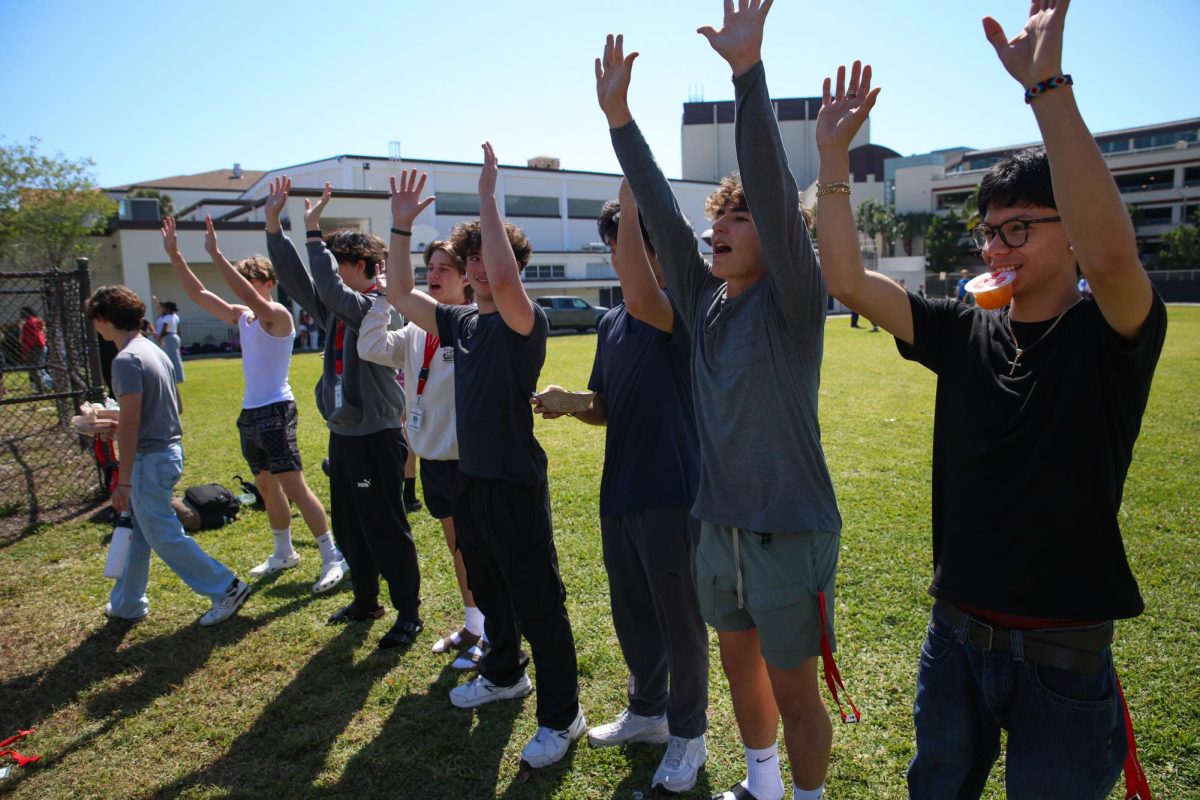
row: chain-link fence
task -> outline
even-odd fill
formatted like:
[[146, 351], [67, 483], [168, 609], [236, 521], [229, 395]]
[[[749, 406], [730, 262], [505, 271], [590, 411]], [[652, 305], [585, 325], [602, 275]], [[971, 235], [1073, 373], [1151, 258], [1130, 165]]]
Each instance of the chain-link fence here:
[[74, 433], [70, 420], [83, 400], [102, 400], [97, 337], [83, 310], [91, 289], [86, 259], [81, 259], [73, 271], [54, 270], [17, 273], [0, 272], [0, 538], [69, 516], [84, 504], [103, 496], [101, 476], [92, 448], [93, 440]]

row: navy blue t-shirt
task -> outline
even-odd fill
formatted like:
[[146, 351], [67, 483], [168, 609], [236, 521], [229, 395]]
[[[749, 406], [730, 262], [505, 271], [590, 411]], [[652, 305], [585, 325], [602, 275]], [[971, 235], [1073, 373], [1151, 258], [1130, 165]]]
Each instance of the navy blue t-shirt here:
[[444, 345], [454, 347], [455, 404], [459, 454], [459, 471], [466, 476], [535, 485], [545, 482], [547, 461], [544, 451], [534, 436], [531, 400], [545, 359], [548, 323], [542, 307], [534, 305], [534, 327], [528, 336], [521, 336], [506, 325], [499, 313], [480, 314], [476, 307], [439, 304], [436, 310], [438, 334]]
[[606, 451], [600, 493], [600, 516], [614, 516], [652, 509], [679, 507], [690, 508], [695, 498], [698, 481], [699, 450], [692, 397], [690, 371], [690, 337], [672, 301], [674, 316], [673, 333], [666, 333], [634, 318], [622, 303], [606, 313], [598, 327], [597, 346], [589, 388], [604, 397], [607, 410]]

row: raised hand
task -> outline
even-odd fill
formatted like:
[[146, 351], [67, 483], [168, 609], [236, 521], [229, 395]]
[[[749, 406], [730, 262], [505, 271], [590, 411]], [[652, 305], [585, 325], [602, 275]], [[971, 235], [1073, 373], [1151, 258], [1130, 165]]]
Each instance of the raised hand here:
[[205, 250], [215, 261], [220, 255], [220, 250], [216, 234], [211, 215], [206, 215], [206, 221]]
[[176, 220], [172, 217], [165, 217], [160, 232], [162, 236], [164, 249], [169, 257], [173, 258], [179, 254], [176, 230]]
[[761, 47], [765, 21], [774, 0], [739, 0], [735, 12], [733, 0], [725, 0], [722, 29], [718, 31], [710, 26], [703, 26], [696, 31], [707, 38], [710, 44], [729, 64], [735, 76], [743, 74], [761, 60]]
[[596, 90], [599, 104], [608, 121], [611, 129], [622, 127], [633, 119], [628, 107], [627, 94], [631, 79], [633, 63], [639, 54], [634, 52], [625, 57], [623, 47], [623, 35], [619, 34], [615, 37], [610, 33], [606, 39], [603, 57], [595, 60]]
[[1065, 20], [1070, 0], [1032, 0], [1029, 17], [1023, 30], [1010, 42], [999, 22], [989, 16], [983, 18], [983, 26], [986, 37], [995, 49], [1004, 68], [1026, 89], [1037, 83], [1062, 74], [1062, 50]]
[[391, 196], [391, 210], [393, 226], [403, 229], [411, 229], [413, 223], [419, 214], [434, 201], [434, 197], [420, 198], [427, 179], [427, 173], [419, 173], [415, 170], [403, 170], [398, 184], [395, 176], [390, 176]]
[[863, 66], [856, 60], [852, 66], [848, 87], [846, 83], [846, 67], [840, 66], [837, 73], [836, 91], [831, 91], [831, 78], [825, 77], [823, 85], [822, 104], [817, 118], [816, 137], [818, 149], [824, 151], [848, 152], [851, 142], [866, 120], [875, 103], [880, 89], [871, 87], [872, 71], [870, 65]]
[[285, 175], [279, 178], [272, 179], [269, 183], [267, 200], [264, 205], [264, 213], [269, 225], [273, 224], [277, 229], [280, 216], [284, 207], [292, 185], [291, 179]]
[[315, 205], [306, 198], [304, 204], [304, 218], [306, 231], [319, 229], [321, 214], [330, 201], [332, 194], [332, 190], [331, 183], [326, 180], [321, 197]]
[[479, 180], [478, 190], [481, 197], [495, 196], [498, 173], [498, 162], [490, 142], [485, 142], [482, 146], [484, 154], [484, 159]]

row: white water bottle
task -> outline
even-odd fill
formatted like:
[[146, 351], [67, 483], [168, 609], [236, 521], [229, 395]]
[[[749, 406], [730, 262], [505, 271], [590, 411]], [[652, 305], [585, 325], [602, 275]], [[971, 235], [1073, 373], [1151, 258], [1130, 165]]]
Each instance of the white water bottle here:
[[128, 560], [133, 533], [131, 513], [127, 511], [119, 514], [113, 529], [103, 574], [105, 578], [118, 579], [124, 575]]

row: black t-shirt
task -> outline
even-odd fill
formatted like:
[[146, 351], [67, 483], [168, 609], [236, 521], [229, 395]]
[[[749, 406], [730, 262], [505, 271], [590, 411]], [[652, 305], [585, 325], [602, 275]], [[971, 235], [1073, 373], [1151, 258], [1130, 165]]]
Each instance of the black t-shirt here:
[[689, 334], [672, 302], [674, 321], [672, 333], [666, 333], [631, 316], [623, 303], [610, 310], [598, 325], [597, 348], [588, 388], [604, 397], [607, 414], [606, 447], [600, 494], [600, 516], [613, 516], [660, 508], [692, 507], [698, 482], [699, 452], [691, 389]]
[[896, 342], [902, 357], [920, 362], [938, 375], [933, 440], [932, 512], [934, 576], [929, 591], [938, 598], [997, 613], [1056, 619], [1112, 619], [1136, 616], [1145, 608], [1126, 558], [1117, 519], [1124, 483], [1166, 329], [1166, 309], [1158, 293], [1136, 340], [1124, 340], [1108, 326], [1095, 302], [1086, 299], [1067, 311], [1053, 331], [1050, 322], [1013, 326], [1024, 351], [1013, 376], [1009, 376], [1015, 348], [1005, 325], [1009, 311], [995, 313], [949, 300], [931, 300], [911, 295], [915, 345]]
[[444, 345], [455, 347], [455, 408], [461, 473], [467, 476], [535, 485], [545, 481], [547, 460], [544, 452], [534, 435], [531, 399], [545, 358], [548, 324], [543, 310], [534, 304], [534, 327], [528, 336], [523, 337], [507, 326], [498, 312], [480, 314], [476, 307], [439, 304], [436, 311], [438, 334]]

